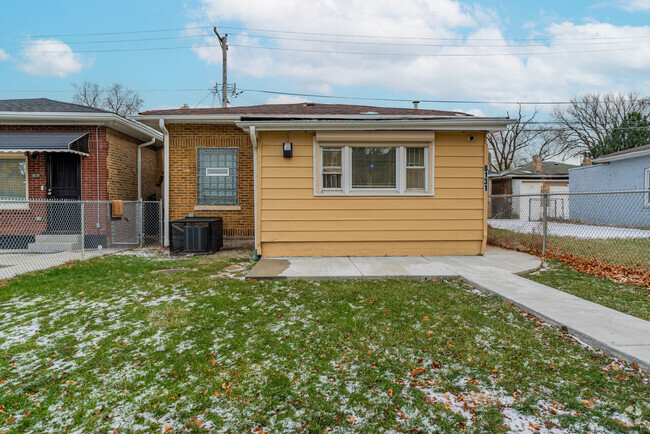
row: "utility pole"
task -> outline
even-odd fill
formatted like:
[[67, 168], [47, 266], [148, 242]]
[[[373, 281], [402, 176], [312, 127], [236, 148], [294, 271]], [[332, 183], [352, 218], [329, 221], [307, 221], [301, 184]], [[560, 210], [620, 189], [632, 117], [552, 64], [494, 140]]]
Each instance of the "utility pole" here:
[[228, 34], [225, 34], [223, 37], [218, 33], [216, 25], [213, 30], [219, 40], [222, 51], [222, 70], [223, 74], [222, 81], [222, 107], [227, 107], [228, 100], [227, 97], [227, 52], [228, 48], [227, 41]]

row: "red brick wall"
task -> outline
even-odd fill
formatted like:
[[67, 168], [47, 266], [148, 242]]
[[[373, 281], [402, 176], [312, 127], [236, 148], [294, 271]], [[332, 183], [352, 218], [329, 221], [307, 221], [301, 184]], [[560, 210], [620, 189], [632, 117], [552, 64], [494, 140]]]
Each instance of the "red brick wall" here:
[[[235, 236], [254, 236], [254, 198], [253, 175], [253, 150], [249, 135], [238, 127], [230, 124], [209, 125], [187, 124], [173, 124], [168, 127], [170, 139], [170, 220], [176, 220], [192, 214], [198, 217], [222, 217], [224, 222], [224, 235]], [[197, 208], [197, 183], [197, 151], [198, 147], [238, 147], [239, 191], [239, 209], [213, 209]]]

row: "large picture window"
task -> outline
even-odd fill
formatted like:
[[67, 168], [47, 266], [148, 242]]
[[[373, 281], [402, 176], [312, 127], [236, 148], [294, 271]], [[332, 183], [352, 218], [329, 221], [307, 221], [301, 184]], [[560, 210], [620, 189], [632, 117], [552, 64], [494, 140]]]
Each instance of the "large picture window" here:
[[405, 195], [430, 194], [432, 189], [429, 173], [430, 169], [429, 154], [431, 149], [427, 146], [325, 146], [320, 148], [320, 161], [319, 166], [320, 184], [315, 193], [335, 195], [347, 194], [354, 195]]
[[26, 160], [24, 156], [17, 158], [8, 158], [0, 156], [0, 200], [23, 200], [27, 199], [27, 173]]
[[234, 206], [238, 205], [238, 148], [197, 148], [197, 205], [202, 206]]

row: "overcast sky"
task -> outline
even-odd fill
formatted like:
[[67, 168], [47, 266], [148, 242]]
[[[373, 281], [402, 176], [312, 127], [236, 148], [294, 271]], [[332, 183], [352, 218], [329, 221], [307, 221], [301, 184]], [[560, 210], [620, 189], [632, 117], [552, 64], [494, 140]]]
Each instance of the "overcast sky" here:
[[[109, 2], [24, 0], [5, 4], [0, 20], [0, 98], [45, 97], [70, 101], [72, 84], [87, 80], [106, 85], [117, 81], [141, 92], [148, 108], [219, 105], [208, 90], [221, 79], [221, 49], [209, 26], [216, 25], [229, 36], [229, 81], [239, 88], [350, 97], [440, 100], [507, 101], [564, 101], [579, 93], [595, 91], [634, 91], [650, 95], [650, 0], [588, 1], [521, 1], [509, 0], [473, 2], [446, 0], [261, 0], [188, 0], [184, 2], [157, 0], [113, 0]], [[273, 95], [248, 90], [232, 99], [232, 105], [310, 101], [410, 107], [410, 103]], [[421, 108], [460, 109], [476, 114], [503, 115], [514, 108], [510, 105], [477, 103], [438, 103], [421, 103]]]

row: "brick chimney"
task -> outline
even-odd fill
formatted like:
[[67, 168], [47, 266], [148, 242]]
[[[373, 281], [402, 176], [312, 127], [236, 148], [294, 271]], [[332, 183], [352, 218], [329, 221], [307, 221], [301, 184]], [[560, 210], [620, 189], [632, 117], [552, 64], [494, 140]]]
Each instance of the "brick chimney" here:
[[592, 165], [592, 161], [590, 157], [584, 157], [581, 165], [584, 166], [590, 166]]
[[533, 158], [532, 163], [532, 167], [533, 171], [541, 173], [543, 172], [542, 160], [542, 156], [540, 155], [534, 155]]

